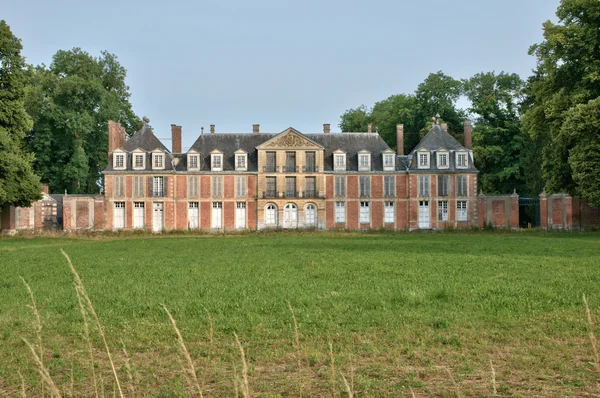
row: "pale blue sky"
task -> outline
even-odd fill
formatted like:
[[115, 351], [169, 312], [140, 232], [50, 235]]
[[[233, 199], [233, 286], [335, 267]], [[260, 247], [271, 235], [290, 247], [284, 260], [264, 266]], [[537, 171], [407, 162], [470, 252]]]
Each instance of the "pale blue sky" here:
[[163, 1], [119, 0], [90, 1], [80, 0], [0, 0], [0, 19], [5, 19], [23, 43], [27, 63], [49, 63], [56, 50], [79, 47], [95, 55], [104, 49], [117, 55], [128, 72], [127, 82], [131, 90], [134, 111], [140, 116], [148, 116], [159, 138], [170, 138], [170, 123], [183, 125], [184, 147], [191, 145], [201, 129], [215, 123], [217, 132], [250, 132], [252, 123], [261, 123], [261, 131], [278, 132], [291, 125], [304, 133], [322, 131], [322, 123], [331, 123], [333, 131], [338, 131], [339, 116], [347, 109], [363, 104], [370, 105], [393, 94], [413, 92], [428, 74], [440, 70], [456, 78], [465, 78], [482, 71], [515, 72], [527, 78], [536, 60], [527, 54], [528, 46], [542, 40], [541, 24], [548, 19], [554, 19], [559, 0], [503, 0], [341, 1], [299, 1], [265, 0], [250, 1], [180, 0]]

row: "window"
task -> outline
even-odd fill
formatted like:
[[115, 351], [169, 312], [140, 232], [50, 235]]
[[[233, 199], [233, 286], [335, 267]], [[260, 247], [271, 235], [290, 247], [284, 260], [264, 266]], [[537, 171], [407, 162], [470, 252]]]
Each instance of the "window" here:
[[276, 152], [266, 152], [266, 158], [267, 162], [266, 167], [266, 172], [276, 172]]
[[334, 170], [337, 171], [345, 171], [346, 169], [346, 155], [344, 154], [334, 154]]
[[466, 168], [468, 167], [467, 158], [467, 153], [457, 153], [456, 156], [456, 167], [459, 168]]
[[457, 208], [456, 217], [457, 221], [466, 221], [467, 219], [467, 201], [457, 201]]
[[438, 196], [448, 196], [448, 176], [446, 175], [438, 175], [438, 184], [437, 188], [438, 192]]
[[394, 197], [395, 195], [395, 176], [384, 176], [384, 196], [387, 197]]
[[133, 220], [134, 226], [133, 224], [134, 229], [143, 229], [145, 225], [145, 212], [144, 208], [145, 208], [144, 202], [134, 202], [134, 209]]
[[304, 197], [307, 197], [312, 198], [316, 197], [316, 178], [314, 177], [306, 177], [305, 180], [305, 188]]
[[437, 167], [441, 169], [445, 169], [449, 167], [448, 160], [448, 153], [446, 152], [438, 152], [437, 157]]
[[370, 197], [370, 176], [360, 176], [359, 183], [360, 193], [360, 197]]
[[423, 152], [419, 153], [418, 154], [418, 159], [419, 163], [418, 164], [418, 168], [429, 168], [429, 153]]
[[237, 155], [236, 156], [236, 170], [246, 170], [247, 166], [246, 167], [247, 159], [247, 155], [245, 154], [239, 154]]
[[394, 202], [392, 201], [388, 201], [384, 202], [384, 223], [394, 223]]
[[277, 209], [276, 205], [272, 204], [268, 204], [265, 209], [265, 224], [270, 226], [277, 225]]
[[246, 176], [237, 176], [236, 179], [236, 197], [246, 197], [247, 193], [247, 180]]
[[448, 201], [438, 201], [438, 220], [441, 221], [448, 221]]
[[212, 197], [215, 198], [220, 198], [222, 197], [223, 185], [223, 177], [221, 176], [213, 176], [212, 179]]
[[215, 229], [219, 229], [222, 228], [222, 202], [213, 202], [212, 205], [211, 224], [211, 228]]
[[286, 187], [285, 192], [285, 196], [289, 198], [295, 198], [296, 196], [296, 177], [286, 177], [285, 180]]
[[393, 171], [395, 168], [395, 155], [390, 153], [387, 153], [383, 155], [383, 163], [384, 171]]
[[313, 227], [316, 226], [316, 206], [313, 204], [307, 204], [305, 208], [305, 226], [309, 227]]
[[346, 195], [346, 177], [344, 176], [336, 176], [335, 179], [335, 191], [334, 193], [335, 197], [345, 197]]
[[359, 171], [366, 171], [370, 170], [370, 161], [371, 155], [369, 154], [359, 154]]
[[211, 154], [211, 170], [216, 171], [222, 171], [223, 167], [223, 155], [221, 154]]
[[164, 155], [162, 154], [153, 154], [153, 169], [163, 169], [164, 167]]
[[429, 176], [419, 176], [419, 196], [429, 196]]
[[296, 152], [286, 152], [286, 169], [285, 167], [286, 172], [296, 172]]
[[115, 176], [114, 179], [114, 197], [118, 198], [122, 198], [125, 197], [125, 177], [123, 176]]
[[137, 154], [137, 152], [134, 156], [134, 169], [144, 169], [145, 167], [145, 155], [143, 154]]
[[265, 195], [263, 195], [267, 198], [274, 198], [277, 196], [276, 177], [266, 177], [266, 188]]
[[359, 222], [362, 224], [366, 224], [370, 223], [370, 203], [368, 202], [360, 202], [360, 209]]
[[199, 156], [197, 155], [188, 155], [188, 169], [192, 169], [197, 170], [199, 167]]
[[114, 168], [116, 169], [120, 169], [125, 168], [124, 160], [125, 158], [125, 154], [115, 154]]
[[315, 172], [316, 170], [316, 153], [314, 152], [306, 152], [305, 155], [305, 171], [308, 172]]
[[134, 186], [133, 189], [133, 193], [134, 197], [143, 197], [145, 196], [145, 192], [144, 181], [145, 177], [143, 176], [134, 176], [133, 179]]
[[456, 195], [459, 196], [468, 196], [467, 176], [459, 175], [458, 177], [457, 175], [456, 192], [457, 190]]
[[193, 229], [197, 229], [199, 226], [199, 203], [197, 202], [189, 202], [188, 205], [188, 229], [193, 230]]
[[165, 186], [164, 182], [165, 177], [160, 176], [156, 176], [154, 177], [153, 178], [153, 196], [155, 197], [159, 197], [166, 196], [165, 193]]
[[345, 202], [336, 202], [335, 222], [338, 223], [345, 223], [346, 217], [345, 206]]
[[188, 197], [193, 198], [197, 198], [199, 195], [199, 177], [195, 175], [191, 175], [193, 176], [188, 176]]

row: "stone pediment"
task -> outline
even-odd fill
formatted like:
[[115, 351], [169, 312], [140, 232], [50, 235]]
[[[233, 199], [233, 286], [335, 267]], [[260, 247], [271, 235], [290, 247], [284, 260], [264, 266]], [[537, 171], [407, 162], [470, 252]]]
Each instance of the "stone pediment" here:
[[257, 149], [284, 149], [288, 148], [303, 149], [323, 149], [323, 147], [315, 142], [309, 139], [301, 133], [292, 128], [288, 128], [288, 129], [257, 147]]

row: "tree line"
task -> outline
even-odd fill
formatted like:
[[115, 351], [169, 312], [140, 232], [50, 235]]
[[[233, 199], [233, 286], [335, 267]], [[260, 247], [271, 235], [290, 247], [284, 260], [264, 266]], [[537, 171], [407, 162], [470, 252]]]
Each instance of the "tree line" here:
[[[515, 189], [522, 195], [537, 195], [544, 190], [548, 193], [565, 192], [582, 197], [600, 207], [600, 34], [600, 9], [596, 0], [561, 0], [557, 12], [558, 22], [546, 21], [543, 25], [543, 42], [532, 45], [528, 53], [538, 60], [533, 74], [525, 79], [513, 73], [481, 72], [467, 79], [458, 80], [440, 71], [429, 75], [413, 93], [393, 95], [376, 103], [370, 108], [363, 105], [345, 112], [341, 117], [339, 125], [344, 132], [365, 131], [370, 123], [391, 147], [396, 147], [396, 124], [405, 124], [405, 148], [410, 151], [431, 127], [431, 116], [438, 114], [448, 126], [449, 133], [462, 143], [463, 121], [468, 118], [473, 120], [473, 150], [479, 172], [479, 186], [486, 193], [510, 193]], [[102, 188], [101, 170], [107, 165], [106, 149], [108, 144], [107, 120], [119, 121], [129, 132], [139, 129], [142, 123], [132, 110], [129, 87], [125, 84], [126, 72], [115, 55], [107, 52], [94, 56], [78, 48], [58, 51], [49, 65], [27, 65], [21, 54], [22, 46], [5, 21], [0, 21], [0, 208], [8, 204], [26, 206], [40, 197], [39, 182], [47, 183], [53, 192], [98, 193]], [[462, 110], [457, 103], [464, 96], [472, 106]]]

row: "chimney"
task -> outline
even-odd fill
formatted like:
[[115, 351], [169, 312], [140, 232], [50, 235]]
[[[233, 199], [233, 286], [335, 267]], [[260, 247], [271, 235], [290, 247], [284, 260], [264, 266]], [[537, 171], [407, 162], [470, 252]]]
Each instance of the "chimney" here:
[[259, 134], [260, 130], [259, 131], [260, 125], [258, 124], [254, 124], [252, 125], [253, 129], [252, 130], [253, 134]]
[[402, 124], [397, 124], [397, 155], [404, 155], [404, 125]]
[[120, 127], [119, 140], [119, 147], [123, 146], [126, 142], [127, 137], [125, 128], [124, 127]]
[[448, 127], [447, 123], [441, 123], [441, 126], [444, 131], [448, 132]]
[[212, 124], [210, 126], [210, 133], [213, 134], [215, 133], [215, 126], [216, 125]]
[[329, 134], [330, 132], [330, 124], [323, 124], [323, 133], [325, 134]]
[[108, 123], [108, 153], [109, 155], [116, 149], [120, 147], [121, 126], [120, 123], [109, 120]]
[[47, 184], [43, 184], [41, 185], [42, 191], [43, 193], [48, 194], [49, 194], [49, 186]]
[[464, 123], [464, 146], [468, 149], [472, 149], [472, 125], [470, 120], [465, 120]]
[[367, 131], [368, 133], [372, 133], [372, 124], [368, 124], [368, 128]]
[[172, 140], [172, 153], [182, 153], [182, 126], [174, 125], [176, 124], [171, 124]]

